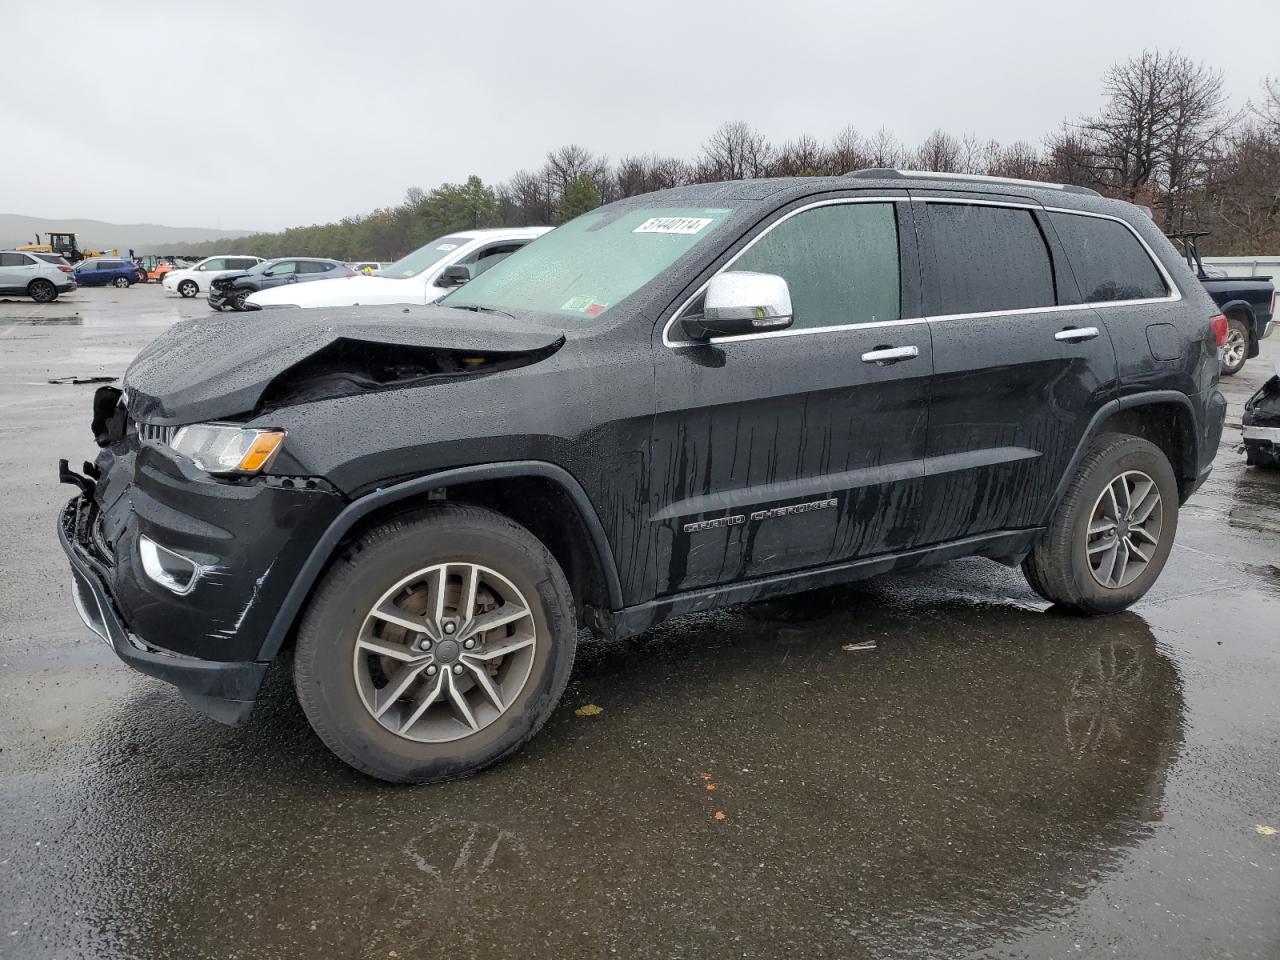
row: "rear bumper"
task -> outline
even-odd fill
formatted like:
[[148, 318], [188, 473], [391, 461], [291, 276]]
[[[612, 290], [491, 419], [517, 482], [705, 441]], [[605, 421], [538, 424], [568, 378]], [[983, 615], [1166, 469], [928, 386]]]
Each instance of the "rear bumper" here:
[[71, 566], [73, 602], [86, 626], [108, 644], [119, 658], [138, 671], [177, 686], [186, 700], [203, 713], [223, 723], [238, 724], [248, 718], [269, 663], [209, 661], [179, 654], [146, 644], [129, 632], [109, 588], [110, 567], [94, 553], [91, 530], [96, 508], [90, 499], [82, 495], [70, 501], [58, 517], [57, 534]]

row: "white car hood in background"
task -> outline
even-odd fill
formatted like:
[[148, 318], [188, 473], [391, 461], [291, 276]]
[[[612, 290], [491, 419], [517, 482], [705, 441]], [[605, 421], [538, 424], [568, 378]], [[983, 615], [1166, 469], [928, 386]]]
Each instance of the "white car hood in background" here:
[[249, 304], [259, 306], [294, 305], [306, 308], [385, 304], [422, 304], [439, 298], [446, 291], [427, 286], [422, 276], [405, 279], [358, 275], [357, 276], [288, 284], [254, 293], [249, 298]]

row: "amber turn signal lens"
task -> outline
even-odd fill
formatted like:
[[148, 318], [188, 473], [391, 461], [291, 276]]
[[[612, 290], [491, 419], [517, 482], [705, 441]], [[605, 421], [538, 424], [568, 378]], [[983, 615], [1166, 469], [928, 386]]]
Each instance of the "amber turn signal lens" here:
[[238, 465], [238, 470], [250, 473], [256, 472], [263, 468], [274, 454], [284, 439], [285, 434], [281, 431], [261, 433], [256, 437]]

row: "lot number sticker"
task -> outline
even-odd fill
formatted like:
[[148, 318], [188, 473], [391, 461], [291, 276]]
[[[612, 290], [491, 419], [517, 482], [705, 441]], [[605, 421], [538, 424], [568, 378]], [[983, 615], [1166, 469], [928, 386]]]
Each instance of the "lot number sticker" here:
[[678, 217], [657, 217], [646, 220], [633, 230], [633, 233], [649, 233], [691, 235], [696, 234], [714, 221], [710, 218]]

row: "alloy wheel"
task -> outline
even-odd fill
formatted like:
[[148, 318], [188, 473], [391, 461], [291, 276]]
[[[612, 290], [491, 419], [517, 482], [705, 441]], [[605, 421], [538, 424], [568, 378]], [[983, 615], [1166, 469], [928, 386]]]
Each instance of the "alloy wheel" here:
[[1092, 576], [1102, 587], [1120, 589], [1133, 583], [1146, 569], [1160, 543], [1163, 519], [1163, 503], [1158, 487], [1151, 477], [1140, 471], [1126, 471], [1111, 481], [1098, 498], [1091, 513], [1086, 538], [1086, 550]]
[[1247, 346], [1246, 339], [1242, 332], [1233, 325], [1229, 330], [1227, 337], [1222, 349], [1222, 362], [1224, 367], [1234, 371], [1244, 364]]
[[36, 281], [31, 286], [29, 291], [33, 301], [37, 303], [45, 303], [52, 302], [56, 294], [56, 291], [52, 284], [45, 281]]
[[385, 729], [401, 737], [420, 742], [447, 742], [471, 735], [495, 722], [513, 703], [528, 682], [538, 641], [537, 629], [530, 606], [516, 586], [499, 572], [473, 563], [457, 562], [434, 565], [414, 572], [388, 589], [367, 614], [354, 644], [353, 675], [361, 700], [371, 717]]

